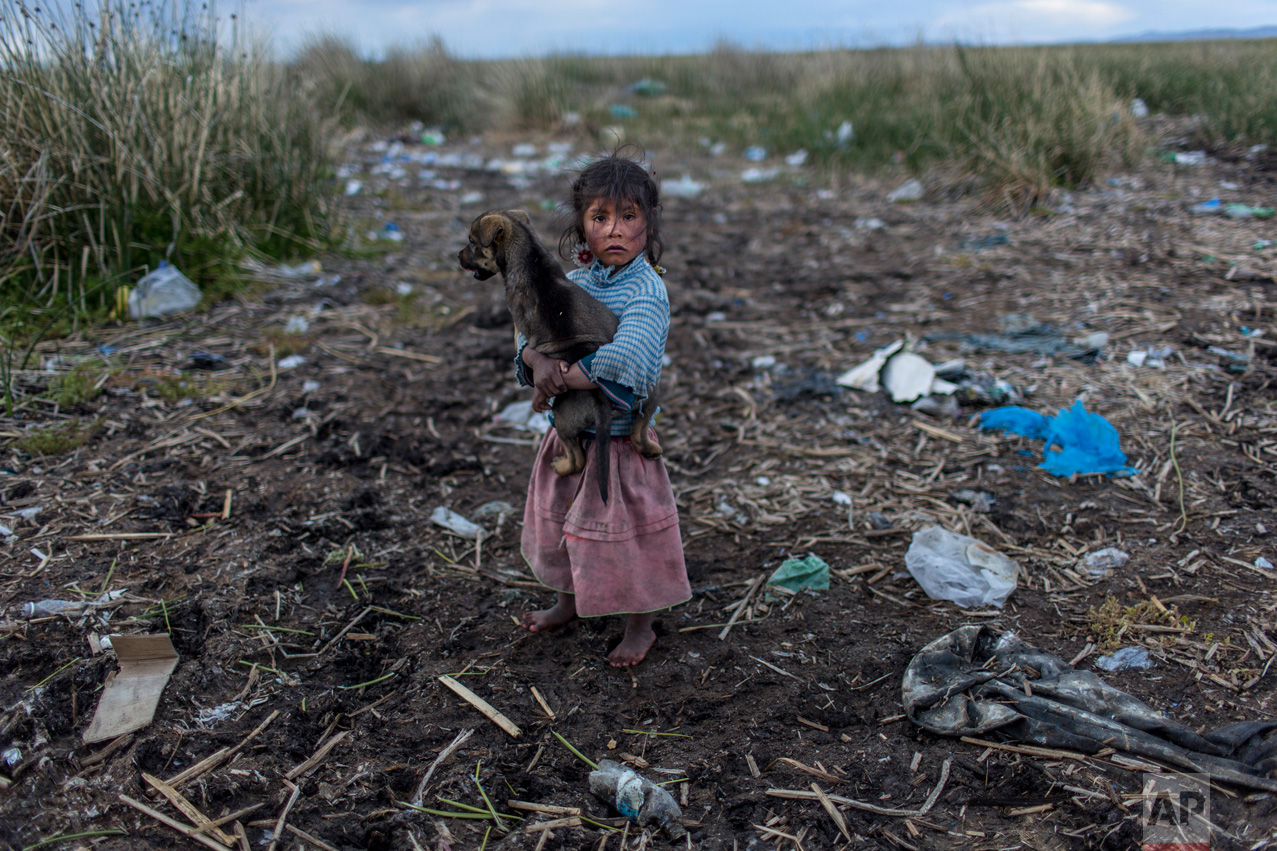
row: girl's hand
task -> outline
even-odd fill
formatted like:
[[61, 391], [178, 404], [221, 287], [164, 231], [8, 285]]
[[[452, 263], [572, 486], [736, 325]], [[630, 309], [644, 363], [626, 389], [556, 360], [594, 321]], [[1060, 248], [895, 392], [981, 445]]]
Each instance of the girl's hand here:
[[549, 409], [549, 399], [564, 392], [569, 389], [565, 377], [569, 365], [562, 361], [558, 361], [526, 347], [523, 352], [523, 362], [532, 373], [531, 378], [535, 391], [533, 402], [533, 410], [540, 412]]

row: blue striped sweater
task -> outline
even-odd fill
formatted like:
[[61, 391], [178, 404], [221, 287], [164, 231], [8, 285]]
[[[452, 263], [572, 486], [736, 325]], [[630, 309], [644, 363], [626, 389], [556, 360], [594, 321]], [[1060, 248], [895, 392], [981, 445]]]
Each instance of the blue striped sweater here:
[[[632, 426], [635, 407], [648, 396], [660, 378], [670, 322], [670, 310], [668, 294], [663, 280], [643, 254], [621, 268], [603, 266], [597, 260], [588, 266], [568, 272], [568, 278], [598, 299], [619, 317], [619, 325], [613, 341], [580, 361], [582, 372], [612, 399], [614, 410], [612, 435], [628, 435]], [[516, 377], [520, 386], [530, 386], [521, 357], [527, 338], [517, 335]]]

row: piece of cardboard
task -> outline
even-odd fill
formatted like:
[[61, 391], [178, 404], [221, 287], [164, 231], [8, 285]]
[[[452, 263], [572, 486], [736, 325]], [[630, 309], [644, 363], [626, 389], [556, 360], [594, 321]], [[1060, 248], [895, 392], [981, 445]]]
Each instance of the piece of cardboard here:
[[87, 743], [102, 741], [141, 729], [152, 721], [163, 689], [179, 660], [168, 634], [111, 636], [111, 643], [121, 667], [118, 673], [109, 674], [94, 717], [82, 739]]

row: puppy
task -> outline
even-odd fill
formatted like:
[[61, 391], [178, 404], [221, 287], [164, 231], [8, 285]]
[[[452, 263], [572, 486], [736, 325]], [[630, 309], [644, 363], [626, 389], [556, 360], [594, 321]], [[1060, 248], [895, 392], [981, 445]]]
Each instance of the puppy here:
[[[556, 260], [534, 234], [526, 211], [487, 211], [476, 218], [470, 228], [468, 245], [458, 255], [460, 266], [482, 282], [500, 273], [504, 280], [507, 303], [517, 328], [535, 351], [572, 364], [613, 340], [619, 321], [612, 311], [565, 276]], [[612, 406], [602, 390], [570, 390], [554, 398], [554, 426], [567, 454], [552, 459], [552, 467], [560, 476], [579, 473], [586, 461], [580, 438], [587, 427], [593, 427], [599, 444], [596, 450], [600, 494], [605, 504], [608, 498], [609, 452]], [[663, 449], [647, 435], [652, 412], [656, 409], [655, 395], [650, 395], [636, 416], [631, 434], [632, 444], [644, 457], [658, 457]]]

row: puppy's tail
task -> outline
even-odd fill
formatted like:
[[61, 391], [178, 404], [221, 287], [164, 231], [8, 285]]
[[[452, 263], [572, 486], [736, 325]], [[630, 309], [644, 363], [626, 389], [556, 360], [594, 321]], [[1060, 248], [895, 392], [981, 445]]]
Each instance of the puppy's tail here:
[[601, 390], [593, 393], [595, 408], [594, 420], [595, 436], [596, 467], [598, 474], [598, 486], [602, 501], [606, 506], [609, 496], [611, 426], [613, 415], [611, 402]]

